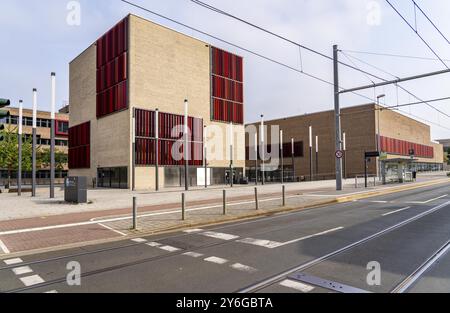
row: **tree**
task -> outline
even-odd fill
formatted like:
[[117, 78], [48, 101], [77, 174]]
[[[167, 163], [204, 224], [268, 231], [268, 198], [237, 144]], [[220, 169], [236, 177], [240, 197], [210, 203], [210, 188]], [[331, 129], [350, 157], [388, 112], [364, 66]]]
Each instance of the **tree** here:
[[[12, 129], [7, 127], [0, 131], [0, 138], [3, 138], [0, 141], [0, 169], [5, 169], [8, 173], [8, 187], [11, 182], [12, 170], [18, 170], [18, 128], [16, 127]], [[22, 158], [21, 162], [23, 171], [31, 171], [32, 167], [32, 139], [22, 135], [23, 142], [22, 147]]]
[[[61, 172], [62, 171], [64, 170], [68, 163], [68, 156], [67, 154], [56, 149], [55, 150], [55, 169]], [[50, 149], [47, 148], [40, 152], [38, 157], [37, 157], [40, 163], [43, 167], [49, 168], [51, 164], [51, 156]]]

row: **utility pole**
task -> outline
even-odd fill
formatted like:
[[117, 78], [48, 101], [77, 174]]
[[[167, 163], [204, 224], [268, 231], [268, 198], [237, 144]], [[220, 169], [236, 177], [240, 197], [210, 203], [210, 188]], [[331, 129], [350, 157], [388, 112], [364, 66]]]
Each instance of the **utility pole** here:
[[[338, 50], [338, 46], [334, 44], [333, 48], [334, 72], [334, 93], [335, 115], [335, 134], [336, 132], [335, 145], [336, 151], [341, 150], [341, 129], [340, 104], [339, 75]], [[336, 156], [335, 160], [336, 162], [336, 190], [340, 192], [343, 188], [342, 183], [342, 160]]]
[[312, 126], [309, 126], [309, 142], [310, 160], [310, 181], [313, 181], [313, 131]]
[[37, 133], [37, 89], [33, 89], [33, 110], [32, 131], [32, 197], [36, 197], [36, 148], [37, 140], [36, 135], [37, 137], [36, 131]]
[[51, 134], [50, 161], [50, 197], [51, 199], [55, 198], [55, 121], [56, 99], [56, 73], [51, 73]]
[[283, 130], [280, 130], [280, 148], [281, 154], [280, 152], [281, 158], [281, 183], [284, 184], [284, 155], [283, 138]]
[[185, 106], [184, 127], [184, 136], [185, 140], [184, 149], [185, 169], [185, 190], [188, 191], [189, 189], [188, 173], [189, 167], [189, 152], [188, 123], [188, 115], [189, 103], [187, 99], [184, 102]]
[[155, 164], [155, 180], [156, 191], [159, 191], [159, 143], [159, 111], [157, 108], [155, 111], [155, 149], [156, 153]]
[[19, 99], [19, 106], [18, 135], [18, 172], [17, 176], [18, 192], [18, 196], [21, 196], [22, 192], [22, 144], [23, 124], [23, 101]]

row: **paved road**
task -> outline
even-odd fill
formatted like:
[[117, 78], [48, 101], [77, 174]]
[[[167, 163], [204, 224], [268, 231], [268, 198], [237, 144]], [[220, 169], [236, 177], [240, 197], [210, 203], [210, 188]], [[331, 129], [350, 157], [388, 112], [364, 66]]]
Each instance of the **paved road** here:
[[[293, 292], [303, 293], [347, 291], [370, 292], [382, 292], [401, 291], [403, 286], [406, 292], [450, 292], [450, 253], [446, 253], [450, 236], [450, 183], [353, 202], [224, 225], [175, 233], [61, 251], [26, 256], [19, 259], [0, 261], [0, 292], [57, 292], [61, 293], [82, 292]], [[73, 260], [80, 264], [82, 273], [81, 286], [69, 286], [65, 278], [69, 272], [67, 266]], [[367, 282], [368, 271], [367, 264], [377, 262], [381, 268], [381, 285], [369, 286]]]

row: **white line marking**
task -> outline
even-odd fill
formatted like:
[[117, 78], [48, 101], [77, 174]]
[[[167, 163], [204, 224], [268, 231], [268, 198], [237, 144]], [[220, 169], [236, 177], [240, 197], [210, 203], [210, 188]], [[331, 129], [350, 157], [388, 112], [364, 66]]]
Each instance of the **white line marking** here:
[[286, 242], [282, 243], [273, 241], [248, 238], [242, 240], [238, 240], [237, 242], [254, 245], [263, 247], [271, 249], [277, 248], [295, 243], [309, 239], [327, 234], [338, 231], [344, 229], [344, 227], [339, 227], [337, 228], [331, 229], [323, 232], [303, 237]]
[[410, 201], [406, 203], [417, 204], [427, 204], [434, 201], [444, 198], [448, 196], [448, 194], [444, 195], [443, 195], [439, 197], [435, 198], [425, 201]]
[[12, 269], [12, 270], [14, 273], [14, 274], [19, 276], [20, 275], [29, 274], [27, 273], [31, 273], [34, 271], [28, 266], [22, 266], [24, 267], [20, 267]]
[[169, 246], [163, 246], [159, 248], [161, 249], [169, 252], [174, 252], [182, 250], [180, 249], [175, 247]]
[[221, 258], [213, 256], [214, 257], [211, 257], [204, 259], [204, 261], [213, 263], [221, 265], [228, 263], [228, 260]]
[[99, 223], [98, 224], [98, 225], [109, 230], [114, 232], [122, 236], [126, 236], [128, 235], [120, 231], [116, 230], [113, 228], [103, 224]]
[[55, 290], [52, 290], [44, 293], [48, 294], [55, 294], [59, 293]]
[[9, 250], [2, 240], [0, 240], [0, 250], [2, 250], [4, 254], [10, 254], [10, 251]]
[[231, 269], [232, 268], [236, 270], [244, 272], [253, 273], [257, 272], [257, 269], [254, 268], [249, 266], [238, 263], [231, 265]]
[[4, 260], [4, 263], [7, 265], [13, 265], [21, 263], [23, 263], [23, 260], [19, 258], [13, 258], [15, 259]]
[[284, 280], [284, 281], [280, 283], [280, 285], [289, 288], [294, 289], [301, 292], [306, 293], [310, 292], [315, 289], [314, 287], [298, 282], [291, 280]]
[[32, 275], [34, 276], [29, 276], [20, 278], [20, 279], [26, 287], [35, 285], [40, 284], [46, 282], [38, 275]]
[[203, 254], [194, 252], [186, 252], [188, 253], [184, 253], [183, 255], [188, 256], [195, 258], [199, 258], [204, 256]]
[[148, 242], [148, 240], [141, 238], [137, 238], [130, 240], [137, 243], [143, 243]]
[[223, 233], [211, 232], [203, 232], [205, 233], [201, 233], [201, 235], [209, 237], [223, 240], [227, 241], [232, 240], [239, 238], [239, 236], [232, 235]]
[[195, 233], [203, 232], [203, 229], [187, 229], [189, 230], [185, 230], [182, 232], [190, 234]]
[[147, 243], [148, 246], [153, 247], [158, 247], [162, 246], [162, 244], [155, 242], [154, 242]]
[[410, 209], [412, 207], [408, 207], [394, 211], [383, 214], [382, 216], [387, 216], [397, 213]]
[[282, 244], [279, 242], [267, 240], [258, 239], [248, 238], [244, 238], [246, 239], [239, 240], [236, 242], [248, 244], [259, 246], [271, 249], [278, 247], [278, 246]]

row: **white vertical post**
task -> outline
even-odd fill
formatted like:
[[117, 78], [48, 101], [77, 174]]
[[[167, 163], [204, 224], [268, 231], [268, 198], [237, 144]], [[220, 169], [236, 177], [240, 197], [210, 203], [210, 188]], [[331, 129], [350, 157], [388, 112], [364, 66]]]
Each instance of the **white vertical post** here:
[[319, 173], [319, 136], [316, 136], [316, 174], [317, 177]]
[[19, 106], [18, 135], [18, 171], [17, 176], [18, 192], [18, 196], [21, 196], [22, 190], [22, 144], [23, 124], [23, 101], [19, 99]]
[[156, 153], [155, 164], [155, 187], [156, 191], [159, 191], [159, 157], [160, 153], [159, 148], [159, 111], [157, 108], [155, 111], [155, 149]]
[[284, 155], [283, 138], [283, 130], [280, 130], [280, 140], [281, 162], [281, 182], [283, 185], [284, 181]]
[[234, 185], [234, 179], [233, 158], [233, 147], [234, 137], [233, 130], [233, 126], [232, 121], [229, 125], [229, 134], [230, 160], [230, 186], [233, 187]]
[[50, 197], [52, 200], [55, 196], [55, 139], [55, 122], [56, 100], [56, 74], [51, 72], [51, 136], [50, 159]]
[[189, 189], [188, 173], [189, 167], [189, 148], [188, 127], [188, 117], [189, 103], [187, 99], [184, 102], [185, 107], [184, 126], [184, 136], [185, 140], [184, 149], [185, 169], [185, 190], [188, 191]]
[[132, 132], [131, 137], [132, 135], [132, 184], [131, 188], [134, 192], [136, 188], [136, 110], [137, 109], [133, 108], [132, 115]]
[[258, 185], [258, 134], [259, 133], [255, 132], [254, 140], [254, 144], [255, 160], [255, 185]]
[[313, 181], [313, 130], [312, 126], [309, 126], [309, 140], [310, 158], [310, 181]]
[[293, 182], [295, 182], [296, 171], [295, 170], [295, 143], [294, 138], [291, 138], [291, 152], [292, 162], [293, 178]]
[[264, 119], [264, 115], [261, 115], [260, 137], [261, 143], [260, 153], [261, 157], [261, 167], [262, 181], [262, 185], [265, 185], [265, 154], [266, 150], [265, 145], [265, 136]]
[[205, 188], [208, 188], [208, 169], [207, 148], [208, 150], [207, 141], [207, 127], [205, 124], [204, 129], [204, 140], [203, 138], [204, 146], [204, 158], [203, 156], [204, 161], [205, 177]]
[[347, 167], [346, 150], [347, 152], [346, 132], [343, 132], [343, 147], [344, 157], [343, 168], [344, 179], [347, 179]]
[[36, 135], [37, 129], [37, 89], [33, 89], [33, 100], [32, 107], [33, 105], [32, 130], [32, 197], [36, 197], [36, 155], [37, 133]]

